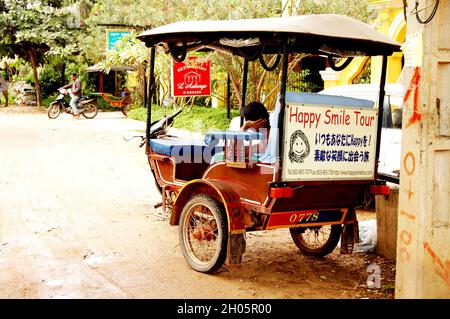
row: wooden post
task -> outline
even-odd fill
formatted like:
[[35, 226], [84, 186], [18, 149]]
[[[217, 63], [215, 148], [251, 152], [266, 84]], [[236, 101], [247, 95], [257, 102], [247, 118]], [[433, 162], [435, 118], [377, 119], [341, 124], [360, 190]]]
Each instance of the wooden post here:
[[390, 194], [386, 196], [382, 195], [376, 195], [376, 202], [377, 238], [376, 253], [381, 256], [392, 259], [396, 258], [398, 219], [398, 201], [399, 191], [396, 185], [392, 184]]

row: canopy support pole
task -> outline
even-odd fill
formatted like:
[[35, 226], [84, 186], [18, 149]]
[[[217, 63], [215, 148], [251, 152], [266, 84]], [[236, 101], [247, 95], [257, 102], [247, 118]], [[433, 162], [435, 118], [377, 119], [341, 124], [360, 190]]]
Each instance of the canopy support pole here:
[[147, 103], [148, 97], [148, 87], [147, 83], [146, 68], [144, 69], [143, 82], [143, 104], [144, 108], [146, 108], [148, 107]]
[[155, 61], [155, 57], [156, 51], [154, 45], [150, 50], [150, 72], [149, 81], [150, 81], [148, 97], [147, 113], [147, 121], [146, 132], [147, 144], [150, 138], [151, 118], [151, 113], [154, 87], [154, 75]]
[[[286, 103], [286, 91], [288, 74], [289, 54], [287, 39], [283, 46], [282, 69], [281, 77], [280, 82], [280, 111], [278, 117], [278, 146], [277, 161], [279, 164], [279, 168], [281, 172], [282, 161], [284, 149], [284, 118]], [[281, 180], [281, 173], [279, 176], [279, 180]]]
[[227, 118], [230, 119], [231, 117], [231, 80], [229, 72], [227, 74], [227, 84], [226, 91], [227, 89], [226, 96], [227, 114]]
[[384, 54], [382, 61], [382, 66], [380, 84], [379, 94], [378, 107], [378, 114], [377, 137], [376, 151], [375, 164], [375, 177], [378, 178], [378, 170], [380, 150], [383, 121], [384, 98], [385, 96], [385, 88], [387, 69], [387, 62], [388, 58]]
[[242, 93], [241, 110], [240, 115], [241, 113], [240, 122], [240, 126], [242, 127], [244, 123], [244, 119], [243, 115], [245, 111], [246, 99], [247, 88], [248, 70], [249, 62], [245, 57], [244, 60], [243, 78], [242, 89]]

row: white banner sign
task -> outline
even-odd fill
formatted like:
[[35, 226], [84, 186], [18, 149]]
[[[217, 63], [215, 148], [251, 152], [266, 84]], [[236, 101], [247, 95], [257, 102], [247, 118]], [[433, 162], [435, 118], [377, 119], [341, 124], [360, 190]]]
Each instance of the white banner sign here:
[[374, 178], [377, 129], [377, 109], [307, 105], [298, 105], [291, 103], [286, 106], [285, 117], [284, 153], [282, 169], [282, 177], [284, 181], [312, 181], [335, 180], [370, 180]]

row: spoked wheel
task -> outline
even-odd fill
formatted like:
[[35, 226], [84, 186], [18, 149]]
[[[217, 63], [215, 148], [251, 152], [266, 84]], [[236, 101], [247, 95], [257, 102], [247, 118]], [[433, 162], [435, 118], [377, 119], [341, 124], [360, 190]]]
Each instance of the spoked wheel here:
[[323, 226], [319, 226], [304, 228], [290, 228], [290, 232], [294, 242], [301, 252], [305, 254], [320, 257], [325, 256], [333, 251], [337, 245], [342, 231], [342, 225], [325, 225]]
[[209, 196], [205, 195], [196, 195], [186, 204], [181, 215], [179, 231], [180, 241], [183, 254], [186, 260], [194, 270], [205, 273], [213, 273], [222, 267], [226, 259], [228, 235], [227, 218], [223, 207], [215, 200]]
[[96, 105], [92, 103], [88, 103], [90, 104], [85, 105], [82, 114], [83, 116], [88, 119], [92, 119], [97, 115], [98, 111], [98, 109]]
[[55, 119], [60, 115], [61, 111], [61, 107], [59, 103], [57, 103], [50, 106], [49, 107], [47, 113], [49, 118], [51, 119]]

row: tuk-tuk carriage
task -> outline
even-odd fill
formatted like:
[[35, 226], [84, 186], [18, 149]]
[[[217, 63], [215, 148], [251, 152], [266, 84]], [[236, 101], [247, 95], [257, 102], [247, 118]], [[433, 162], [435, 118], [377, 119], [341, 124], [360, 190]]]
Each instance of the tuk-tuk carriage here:
[[[208, 131], [202, 141], [194, 141], [168, 135], [167, 129], [181, 111], [155, 122], [151, 122], [151, 107], [148, 111], [146, 135], [146, 154], [158, 188], [161, 192], [163, 209], [170, 212], [170, 225], [179, 225], [179, 235], [182, 252], [189, 265], [198, 272], [213, 273], [225, 264], [240, 264], [246, 245], [246, 232], [279, 228], [289, 228], [294, 242], [303, 253], [315, 256], [324, 256], [332, 252], [341, 239], [341, 253], [351, 253], [358, 236], [356, 209], [367, 205], [375, 194], [387, 194], [390, 188], [379, 177], [377, 171], [383, 110], [384, 89], [388, 56], [400, 49], [399, 44], [367, 25], [348, 17], [334, 14], [322, 14], [291, 17], [216, 21], [186, 21], [169, 24], [146, 31], [137, 36], [150, 48], [150, 102], [154, 89], [155, 47], [159, 45], [177, 61], [184, 61], [188, 52], [215, 50], [239, 56], [244, 59], [242, 109], [246, 108], [245, 97], [249, 61], [259, 62], [266, 71], [273, 71], [281, 62], [281, 80], [276, 109], [271, 115], [269, 132]], [[326, 56], [333, 69], [340, 70], [355, 56], [382, 56], [379, 102], [335, 96], [286, 91], [289, 54], [302, 53]], [[267, 146], [264, 152], [258, 153], [255, 146], [265, 140]], [[267, 65], [267, 55], [277, 55], [274, 65]], [[348, 58], [340, 67], [334, 64], [334, 58]]]

